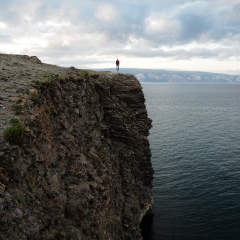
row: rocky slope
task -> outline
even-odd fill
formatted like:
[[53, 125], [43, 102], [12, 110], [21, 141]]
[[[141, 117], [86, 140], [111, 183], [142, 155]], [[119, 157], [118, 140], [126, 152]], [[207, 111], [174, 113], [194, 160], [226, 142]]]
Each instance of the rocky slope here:
[[143, 219], [152, 219], [152, 196], [151, 192], [153, 175], [153, 171], [150, 159], [151, 154], [147, 137], [152, 121], [148, 118], [141, 86], [134, 76], [124, 74], [100, 73], [72, 68], [62, 68], [42, 63], [35, 57], [8, 55], [1, 54], [0, 59], [0, 81], [1, 85], [0, 106], [1, 113], [0, 122], [1, 126], [0, 139], [0, 239], [129, 239], [142, 239], [140, 225]]

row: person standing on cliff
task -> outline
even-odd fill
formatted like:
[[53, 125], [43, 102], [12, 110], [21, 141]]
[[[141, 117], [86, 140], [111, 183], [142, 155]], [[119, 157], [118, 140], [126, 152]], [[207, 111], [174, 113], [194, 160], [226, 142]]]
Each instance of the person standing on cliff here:
[[119, 71], [119, 68], [120, 62], [117, 58], [116, 63], [116, 70]]

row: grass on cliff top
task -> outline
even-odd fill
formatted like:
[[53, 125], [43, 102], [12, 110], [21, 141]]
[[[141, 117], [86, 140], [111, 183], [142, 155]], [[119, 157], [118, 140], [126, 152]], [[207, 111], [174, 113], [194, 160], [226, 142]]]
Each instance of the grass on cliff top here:
[[33, 81], [34, 85], [37, 89], [45, 89], [55, 80], [59, 80], [60, 82], [69, 81], [76, 81], [84, 79], [92, 79], [90, 80], [96, 79], [102, 75], [106, 74], [106, 72], [102, 71], [98, 72], [93, 70], [83, 69], [79, 70], [72, 67], [69, 69], [73, 69], [73, 72], [70, 72], [69, 75], [65, 76], [61, 76], [58, 74], [51, 73], [47, 73], [46, 72], [44, 81], [38, 81], [40, 80]]

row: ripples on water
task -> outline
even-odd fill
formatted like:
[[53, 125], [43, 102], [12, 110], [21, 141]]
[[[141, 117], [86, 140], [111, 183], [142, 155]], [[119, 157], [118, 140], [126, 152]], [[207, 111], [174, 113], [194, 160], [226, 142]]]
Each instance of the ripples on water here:
[[155, 171], [153, 189], [155, 212], [152, 240], [179, 239], [216, 239], [220, 240], [227, 239], [240, 239], [240, 85], [236, 84], [176, 84], [163, 83], [159, 84], [142, 84], [149, 116], [154, 121], [149, 138], [152, 152], [152, 162]]

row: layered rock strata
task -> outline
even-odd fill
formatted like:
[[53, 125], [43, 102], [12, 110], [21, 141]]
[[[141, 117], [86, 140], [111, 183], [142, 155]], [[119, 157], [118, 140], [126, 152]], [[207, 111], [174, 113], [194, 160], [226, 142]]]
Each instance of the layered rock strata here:
[[[20, 59], [24, 58], [24, 64], [14, 70], [20, 75], [28, 65], [28, 61], [37, 68], [30, 73], [38, 71], [39, 77], [33, 82], [26, 79], [22, 95], [11, 97], [12, 104], [18, 104], [22, 107], [17, 116], [13, 108], [9, 114], [23, 125], [22, 135], [24, 140], [17, 142], [6, 142], [1, 132], [0, 153], [0, 239], [100, 239], [104, 240], [131, 239], [142, 239], [140, 224], [144, 216], [152, 214], [152, 187], [153, 171], [150, 159], [151, 154], [147, 137], [151, 126], [151, 121], [148, 117], [144, 101], [144, 96], [139, 82], [131, 75], [104, 73], [54, 67], [55, 71], [51, 76], [44, 80], [44, 69], [50, 69], [50, 65], [45, 65], [35, 59], [24, 56], [16, 56]], [[3, 82], [11, 81], [10, 77], [5, 73]], [[6, 99], [1, 104], [11, 104]]]

